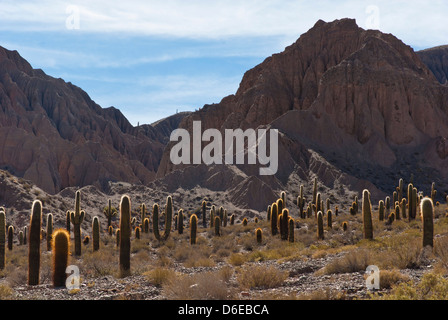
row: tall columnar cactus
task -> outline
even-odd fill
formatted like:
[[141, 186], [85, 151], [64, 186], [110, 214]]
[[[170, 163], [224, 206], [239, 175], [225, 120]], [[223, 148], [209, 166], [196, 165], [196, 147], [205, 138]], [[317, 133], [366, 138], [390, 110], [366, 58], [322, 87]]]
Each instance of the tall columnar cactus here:
[[70, 234], [71, 228], [70, 213], [69, 209], [66, 213], [66, 229], [69, 234]]
[[93, 251], [95, 251], [99, 250], [100, 244], [100, 226], [99, 219], [96, 215], [93, 219], [92, 224], [92, 229], [93, 247], [92, 246]]
[[260, 244], [262, 243], [263, 239], [263, 232], [261, 228], [257, 228], [255, 231], [256, 239], [257, 243]]
[[117, 210], [113, 207], [112, 206], [110, 198], [108, 201], [108, 205], [103, 211], [103, 212], [106, 217], [108, 222], [107, 223], [107, 227], [111, 226], [112, 222], [112, 218], [116, 216], [117, 212]]
[[120, 239], [119, 266], [120, 270], [119, 274], [122, 278], [130, 275], [130, 266], [131, 232], [131, 202], [128, 196], [124, 195], [121, 199], [120, 206]]
[[218, 211], [221, 222], [221, 226], [223, 226], [224, 220], [224, 208], [221, 206]]
[[320, 207], [323, 205], [321, 205], [322, 203], [321, 197], [321, 193], [318, 193], [317, 196], [315, 206], [316, 204], [316, 212], [322, 211], [324, 209]]
[[281, 198], [283, 202], [283, 208], [287, 208], [286, 193], [287, 192], [283, 191], [281, 193]]
[[431, 186], [431, 199], [433, 202], [434, 204], [436, 201], [437, 191], [435, 187], [435, 182], [433, 182]]
[[52, 243], [53, 225], [53, 215], [54, 214], [50, 213], [47, 215], [46, 230], [46, 235], [47, 247], [47, 251], [51, 251], [52, 249]]
[[391, 203], [390, 203], [391, 201], [389, 196], [388, 195], [385, 199], [385, 217], [387, 217], [390, 215], [391, 209], [390, 211], [391, 207]]
[[149, 233], [150, 228], [149, 225], [150, 221], [149, 218], [145, 218], [143, 224], [143, 230], [145, 233]]
[[214, 220], [216, 212], [215, 205], [212, 205], [211, 209], [210, 210], [210, 228], [213, 228], [214, 226]]
[[197, 232], [198, 219], [196, 215], [197, 214], [192, 214], [190, 218], [190, 243], [191, 245], [195, 245], [196, 244]]
[[314, 203], [315, 204], [317, 200], [317, 178], [314, 179], [313, 190], [313, 198], [312, 203]]
[[19, 239], [19, 244], [20, 246], [23, 245], [23, 231], [21, 230], [20, 229], [18, 237]]
[[224, 209], [223, 223], [223, 227], [227, 227], [228, 221], [228, 216], [227, 211], [228, 210]]
[[184, 228], [184, 218], [183, 209], [181, 209], [178, 211], [177, 220], [178, 234], [183, 234]]
[[214, 232], [215, 236], [220, 236], [221, 234], [220, 230], [221, 224], [220, 218], [218, 214], [216, 217], [215, 215], [214, 222]]
[[402, 198], [401, 201], [400, 205], [401, 209], [401, 213], [404, 220], [405, 219], [407, 218], [406, 209], [406, 198]]
[[417, 219], [416, 218], [416, 210], [418, 199], [417, 200], [416, 195], [414, 192], [414, 188], [412, 184], [409, 184], [408, 186], [408, 190], [407, 194], [408, 198], [408, 217], [409, 221]]
[[398, 202], [399, 200], [400, 204], [403, 198], [404, 182], [404, 181], [401, 177], [399, 180], [398, 188], [397, 186]]
[[289, 225], [288, 232], [289, 230], [288, 238], [289, 242], [293, 243], [295, 240], [294, 236], [295, 220], [292, 218], [290, 218], [289, 221]]
[[165, 209], [165, 229], [163, 235], [160, 234], [159, 229], [159, 207], [156, 203], [153, 207], [153, 231], [155, 238], [159, 241], [166, 241], [170, 235], [172, 223], [173, 215], [173, 208], [172, 197], [168, 195], [167, 199], [167, 203]]
[[283, 200], [280, 198], [279, 198], [276, 203], [277, 203], [278, 216], [279, 215], [280, 215], [285, 207], [284, 204]]
[[278, 231], [277, 221], [278, 219], [278, 208], [277, 203], [273, 203], [271, 209], [271, 233], [273, 236], [277, 235]]
[[145, 217], [146, 219], [146, 207], [145, 203], [142, 203], [141, 206], [141, 222], [142, 228], [143, 228]]
[[288, 235], [289, 229], [288, 231], [289, 225], [289, 210], [287, 209], [283, 209], [283, 210], [279, 217], [279, 223], [281, 240], [286, 240], [288, 239]]
[[330, 208], [327, 212], [327, 227], [328, 229], [332, 229], [333, 220], [332, 217], [333, 214], [331, 209]]
[[[270, 204], [267, 209], [267, 221], [270, 222], [271, 218], [271, 210], [272, 206]], [[448, 199], [448, 197], [446, 198]], [[446, 201], [448, 202], [448, 200]]]
[[379, 203], [378, 211], [379, 213], [379, 221], [384, 221], [385, 217], [385, 204], [383, 200], [380, 200]]
[[14, 228], [11, 224], [8, 228], [8, 250], [11, 251], [13, 250], [13, 242], [14, 232]]
[[81, 253], [81, 224], [83, 221], [85, 216], [85, 212], [84, 211], [80, 209], [81, 194], [79, 190], [76, 192], [75, 199], [75, 211], [70, 214], [71, 223], [73, 224], [74, 230], [75, 251], [75, 255], [80, 257]]
[[53, 277], [53, 286], [57, 288], [60, 287], [64, 287], [66, 284], [66, 269], [69, 263], [70, 237], [68, 231], [63, 229], [59, 229], [54, 232], [52, 243], [52, 247]]
[[202, 220], [203, 228], [206, 228], [207, 226], [207, 217], [206, 213], [207, 203], [205, 200], [202, 203], [201, 210], [202, 216]]
[[41, 236], [42, 214], [42, 204], [40, 200], [35, 200], [32, 206], [32, 210], [30, 222], [29, 237], [29, 244], [28, 279], [28, 285], [39, 285], [40, 260], [40, 248]]
[[434, 210], [433, 201], [429, 198], [424, 198], [421, 203], [422, 220], [423, 226], [423, 247], [424, 247], [428, 246], [433, 247], [434, 243], [434, 223], [433, 219], [434, 215]]
[[371, 209], [370, 193], [368, 190], [364, 190], [363, 193], [362, 206], [363, 228], [364, 239], [367, 239], [372, 240], [373, 238], [373, 227]]
[[324, 240], [324, 230], [323, 219], [323, 215], [321, 211], [320, 210], [317, 214], [317, 234], [318, 240]]

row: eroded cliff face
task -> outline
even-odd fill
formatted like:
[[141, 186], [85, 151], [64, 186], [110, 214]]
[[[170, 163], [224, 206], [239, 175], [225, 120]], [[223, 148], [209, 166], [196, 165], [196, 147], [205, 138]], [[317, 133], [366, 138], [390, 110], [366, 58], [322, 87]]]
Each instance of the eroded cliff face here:
[[[320, 21], [283, 52], [272, 56], [245, 74], [236, 93], [223, 99], [219, 104], [209, 105], [185, 118], [179, 126], [191, 131], [193, 121], [201, 121], [203, 130], [210, 128], [224, 129], [269, 127], [279, 129], [290, 141], [281, 154], [279, 161], [280, 170], [276, 176], [277, 182], [285, 183], [289, 174], [296, 170], [302, 170], [304, 178], [315, 175], [306, 160], [308, 149], [318, 151], [322, 156], [333, 160], [338, 169], [353, 167], [360, 171], [370, 167], [379, 171], [377, 181], [391, 176], [408, 175], [421, 166], [446, 175], [446, 140], [448, 136], [448, 88], [440, 84], [432, 72], [412, 49], [394, 36], [377, 31], [361, 29], [352, 18], [327, 23]], [[169, 158], [173, 144], [169, 144], [164, 153], [157, 175], [159, 179], [174, 171], [185, 169], [184, 165], [174, 166]], [[238, 166], [244, 173], [250, 176], [256, 171], [246, 166]], [[361, 179], [369, 180], [369, 176], [351, 171], [347, 173]], [[428, 172], [421, 168], [420, 172]]]
[[154, 179], [166, 141], [166, 133], [159, 132], [154, 128], [134, 128], [118, 109], [113, 108], [103, 109], [90, 99], [88, 95], [78, 87], [46, 75], [42, 70], [35, 70], [16, 52], [0, 47], [0, 167], [6, 169], [17, 176], [30, 180], [47, 192], [55, 193], [66, 187], [93, 185], [103, 187], [109, 181], [125, 181], [133, 183], [148, 183]]

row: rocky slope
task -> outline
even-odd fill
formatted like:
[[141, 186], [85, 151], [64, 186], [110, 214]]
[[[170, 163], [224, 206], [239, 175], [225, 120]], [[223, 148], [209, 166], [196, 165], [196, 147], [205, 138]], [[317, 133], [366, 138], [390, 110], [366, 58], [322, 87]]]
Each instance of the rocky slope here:
[[90, 99], [88, 95], [78, 87], [47, 75], [42, 70], [35, 70], [15, 51], [0, 48], [0, 168], [6, 169], [15, 175], [34, 182], [47, 192], [56, 193], [67, 187], [93, 184], [102, 187], [109, 181], [126, 181], [134, 183], [148, 183], [154, 179], [164, 147], [166, 133], [160, 133], [154, 128], [134, 128], [118, 109], [114, 108], [103, 109]]
[[[263, 179], [271, 186], [281, 185], [287, 190], [289, 177], [293, 172], [301, 174], [301, 182], [306, 184], [310, 177], [317, 176], [320, 181], [325, 180], [321, 173], [314, 171], [310, 162], [311, 152], [316, 152], [336, 170], [351, 180], [351, 186], [363, 184], [373, 184], [381, 191], [386, 191], [402, 177], [409, 181], [411, 174], [418, 175], [419, 181], [424, 181], [420, 187], [427, 188], [433, 180], [445, 188], [447, 169], [446, 139], [448, 135], [448, 88], [440, 84], [432, 72], [412, 49], [394, 36], [377, 31], [361, 29], [353, 19], [343, 19], [328, 23], [320, 21], [283, 52], [268, 58], [262, 63], [246, 73], [236, 94], [225, 98], [219, 104], [209, 105], [185, 118], [179, 126], [191, 132], [193, 121], [201, 121], [203, 130], [210, 128], [226, 129], [267, 127], [277, 129], [282, 133], [279, 162], [280, 171], [274, 177]], [[169, 159], [171, 143], [164, 153], [157, 175], [160, 178], [178, 170], [183, 170], [184, 166], [174, 166]], [[257, 170], [246, 166], [238, 166], [249, 178]]]
[[440, 46], [433, 48], [431, 48], [417, 52], [417, 53], [421, 59], [435, 75], [438, 81], [442, 84], [446, 84], [448, 80], [448, 46]]

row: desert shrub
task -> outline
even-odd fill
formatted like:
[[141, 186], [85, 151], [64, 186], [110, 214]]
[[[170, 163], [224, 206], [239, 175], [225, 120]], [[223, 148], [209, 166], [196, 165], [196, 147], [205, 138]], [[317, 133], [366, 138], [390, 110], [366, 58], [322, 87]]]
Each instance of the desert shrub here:
[[160, 287], [168, 283], [173, 279], [176, 277], [175, 271], [171, 269], [163, 267], [156, 267], [155, 269], [148, 271], [143, 274], [148, 281], [150, 283], [155, 286]]
[[240, 266], [242, 265], [246, 262], [246, 258], [243, 254], [239, 253], [234, 253], [229, 257], [228, 261], [231, 265], [236, 266]]
[[448, 300], [448, 280], [443, 277], [442, 275], [433, 273], [425, 273], [420, 282], [410, 281], [394, 286], [389, 294], [382, 295], [374, 294], [371, 295], [371, 299], [378, 300]]
[[399, 270], [395, 269], [393, 270], [380, 270], [380, 289], [390, 289], [395, 285], [401, 282], [404, 282], [409, 281], [409, 277], [406, 275], [402, 274]]
[[365, 271], [370, 264], [370, 258], [369, 251], [365, 249], [356, 249], [346, 253], [343, 257], [335, 259], [326, 266], [318, 271], [316, 275], [329, 274], [354, 273], [355, 272]]
[[242, 268], [239, 273], [237, 279], [240, 286], [246, 289], [268, 289], [277, 287], [283, 284], [283, 282], [287, 279], [288, 275], [287, 271], [282, 271], [272, 266], [259, 265], [255, 265], [251, 264], [253, 265], [248, 265]]
[[163, 285], [163, 292], [168, 300], [225, 300], [232, 299], [233, 295], [226, 283], [220, 279], [218, 275], [214, 272], [206, 272], [204, 273], [198, 273], [191, 276], [187, 275], [178, 275]]

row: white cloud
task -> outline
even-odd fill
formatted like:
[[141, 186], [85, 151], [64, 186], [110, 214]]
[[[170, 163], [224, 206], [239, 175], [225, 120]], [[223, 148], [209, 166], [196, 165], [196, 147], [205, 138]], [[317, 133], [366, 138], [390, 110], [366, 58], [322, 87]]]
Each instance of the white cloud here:
[[394, 34], [409, 41], [420, 41], [424, 43], [446, 41], [445, 20], [448, 9], [448, 3], [443, 0], [429, 1], [415, 0], [405, 1], [401, 0], [393, 1], [378, 0], [364, 1], [353, 0], [343, 1], [318, 0], [314, 1], [288, 0], [191, 0], [187, 1], [177, 0], [164, 0], [140, 1], [136, 0], [120, 1], [93, 1], [81, 0], [64, 3], [56, 0], [34, 1], [19, 1], [2, 0], [1, 4], [0, 17], [0, 30], [54, 30], [64, 31], [67, 17], [66, 6], [73, 5], [79, 6], [80, 20], [80, 32], [122, 33], [176, 37], [199, 38], [217, 38], [239, 36], [245, 37], [278, 35], [289, 36], [292, 40], [310, 28], [319, 18], [328, 21], [345, 17], [357, 18], [359, 26], [364, 27], [368, 16], [366, 9], [369, 5], [379, 6], [381, 17], [381, 29]]

